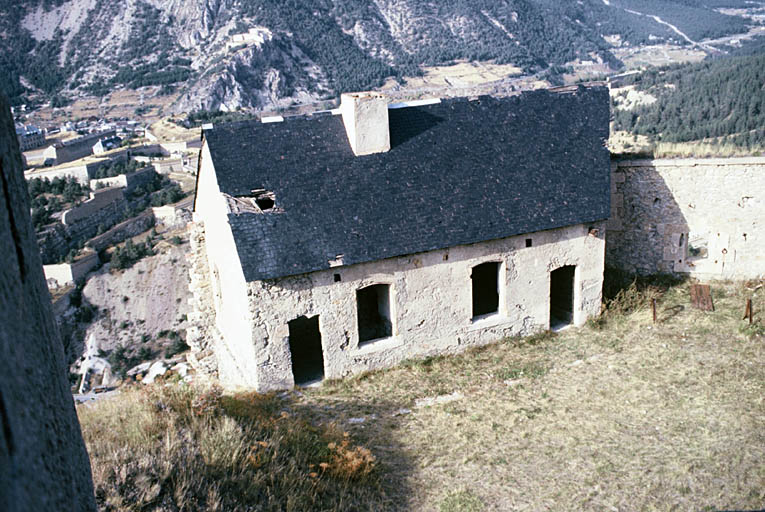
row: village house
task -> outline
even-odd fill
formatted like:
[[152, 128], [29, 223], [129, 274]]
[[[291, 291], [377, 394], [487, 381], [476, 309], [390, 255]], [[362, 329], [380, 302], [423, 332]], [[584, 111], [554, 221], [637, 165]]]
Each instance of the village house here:
[[110, 136], [99, 139], [97, 143], [93, 145], [92, 150], [94, 155], [102, 155], [112, 150], [121, 147], [122, 139], [115, 135]]
[[217, 335], [213, 344], [220, 380], [228, 387], [249, 387], [263, 392], [393, 365], [405, 359], [459, 351], [510, 336], [523, 336], [542, 330], [580, 324], [599, 313], [604, 266], [605, 224], [610, 212], [610, 164], [605, 142], [608, 136], [609, 106], [607, 89], [578, 86], [556, 91], [535, 91], [504, 98], [429, 100], [391, 104], [379, 93], [343, 94], [339, 109], [290, 118], [274, 117], [217, 126], [204, 132], [193, 215], [210, 291], [209, 319]]

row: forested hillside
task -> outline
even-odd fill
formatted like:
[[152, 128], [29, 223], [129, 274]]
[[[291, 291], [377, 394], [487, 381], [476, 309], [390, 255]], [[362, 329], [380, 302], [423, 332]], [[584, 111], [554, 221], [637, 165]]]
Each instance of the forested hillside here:
[[654, 103], [629, 110], [615, 108], [614, 113], [615, 129], [648, 136], [653, 141], [686, 142], [712, 138], [747, 148], [765, 146], [765, 39], [761, 39], [759, 46], [749, 46], [742, 52], [748, 55], [709, 59], [697, 64], [678, 65], [649, 70], [631, 77], [624, 83], [657, 98]]
[[[118, 3], [107, 0], [0, 0], [0, 88], [15, 104], [51, 102], [59, 106], [82, 94], [102, 96], [121, 88], [161, 87], [162, 95], [181, 91], [186, 105], [260, 107], [289, 96], [296, 101], [335, 96], [340, 91], [368, 89], [381, 85], [386, 79], [418, 76], [422, 66], [448, 64], [462, 59], [515, 65], [528, 74], [545, 71], [547, 77], [561, 72], [563, 66], [578, 60], [601, 61], [616, 71], [622, 64], [612, 55], [608, 36], [617, 36], [619, 47], [664, 42], [682, 46], [689, 43], [667, 23], [695, 39], [745, 32], [754, 21], [741, 16], [721, 14], [716, 7], [752, 7], [747, 0], [585, 0], [561, 2], [557, 0], [453, 0], [449, 2], [422, 0], [145, 0]], [[265, 31], [269, 36], [259, 44], [230, 45], [231, 37], [253, 28]]]

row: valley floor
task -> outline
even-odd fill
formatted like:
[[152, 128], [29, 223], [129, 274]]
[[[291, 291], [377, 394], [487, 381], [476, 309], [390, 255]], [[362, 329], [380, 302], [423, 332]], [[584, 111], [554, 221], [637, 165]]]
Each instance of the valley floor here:
[[[704, 312], [691, 308], [688, 282], [664, 290], [652, 287], [627, 288], [599, 321], [591, 321], [586, 327], [524, 339], [510, 339], [462, 354], [412, 362], [390, 369], [281, 395], [234, 395], [237, 408], [223, 402], [224, 417], [236, 419], [243, 445], [263, 446], [257, 466], [247, 466], [249, 485], [227, 483], [243, 471], [248, 450], [233, 450], [223, 463], [201, 462], [195, 478], [219, 475], [203, 489], [240, 510], [334, 509], [339, 510], [745, 510], [765, 508], [765, 358], [763, 282], [712, 284], [715, 312]], [[126, 450], [131, 436], [99, 436], [114, 419], [120, 398], [79, 410], [104, 510], [136, 510], [146, 506], [124, 495], [128, 478], [119, 479], [142, 465]], [[184, 493], [169, 477], [143, 476], [158, 487], [151, 509], [177, 510], [176, 497]], [[153, 439], [149, 434], [142, 455], [159, 463], [171, 435], [161, 428]], [[155, 412], [173, 387], [148, 387], [142, 407]], [[201, 447], [215, 426], [184, 427]], [[756, 322], [751, 327], [742, 317], [746, 298], [753, 298]], [[262, 426], [300, 420], [307, 430], [298, 431], [296, 422], [277, 432]], [[658, 298], [658, 322], [653, 324], [649, 299]], [[290, 440], [308, 433], [315, 436], [311, 442]], [[271, 467], [287, 453], [293, 462]], [[287, 474], [292, 496], [282, 495]], [[164, 428], [174, 430], [183, 422], [169, 421]], [[107, 497], [114, 503], [129, 498], [116, 507], [106, 507]], [[192, 469], [175, 463], [175, 473]], [[157, 415], [165, 422], [172, 407]], [[343, 438], [348, 451], [338, 456]], [[269, 478], [260, 478], [258, 472], [271, 471]], [[250, 415], [240, 413], [246, 403]]]

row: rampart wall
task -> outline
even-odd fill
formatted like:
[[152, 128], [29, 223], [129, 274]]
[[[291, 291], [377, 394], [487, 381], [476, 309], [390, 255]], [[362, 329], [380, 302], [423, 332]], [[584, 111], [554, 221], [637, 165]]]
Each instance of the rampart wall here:
[[93, 217], [100, 217], [107, 210], [111, 209], [116, 205], [125, 207], [124, 192], [122, 188], [107, 188], [91, 192], [89, 199], [78, 206], [63, 212], [61, 219], [62, 223], [67, 226], [71, 226], [78, 223], [88, 222], [89, 223], [94, 222]]
[[99, 264], [99, 258], [96, 252], [92, 252], [85, 255], [72, 263], [65, 263], [49, 265], [44, 265], [43, 270], [47, 281], [55, 280], [55, 285], [59, 287], [74, 283], [85, 276], [88, 272]]
[[123, 188], [108, 188], [92, 192], [90, 199], [79, 206], [66, 211], [62, 214], [61, 223], [55, 224], [38, 235], [38, 243], [44, 264], [54, 264], [60, 262], [66, 255], [71, 248], [92, 237], [100, 230], [105, 230], [122, 220], [129, 205], [124, 196]]
[[97, 251], [101, 250], [121, 242], [129, 238], [140, 234], [151, 228], [155, 222], [154, 215], [150, 210], [135, 217], [126, 220], [114, 226], [103, 234], [94, 237], [87, 242], [87, 245]]
[[155, 169], [149, 166], [135, 172], [107, 178], [93, 179], [89, 181], [91, 190], [96, 190], [99, 185], [107, 187], [121, 187], [125, 189], [125, 192], [131, 192], [136, 188], [144, 185], [152, 181], [155, 175]]
[[81, 185], [88, 185], [90, 178], [95, 175], [96, 171], [106, 160], [77, 165], [37, 170], [25, 174], [26, 180], [31, 180], [36, 178], [53, 180], [55, 178], [61, 178], [74, 177]]
[[641, 274], [661, 272], [683, 273], [704, 279], [747, 279], [765, 276], [765, 157], [715, 159], [671, 159], [616, 161], [612, 162], [612, 212], [607, 228], [606, 264]]
[[[55, 160], [57, 164], [73, 161], [87, 156], [93, 154], [93, 146], [102, 138], [113, 137], [116, 132], [112, 130], [108, 131], [90, 134], [70, 140], [60, 144], [53, 146], [55, 154]], [[47, 150], [45, 155], [48, 156]]]

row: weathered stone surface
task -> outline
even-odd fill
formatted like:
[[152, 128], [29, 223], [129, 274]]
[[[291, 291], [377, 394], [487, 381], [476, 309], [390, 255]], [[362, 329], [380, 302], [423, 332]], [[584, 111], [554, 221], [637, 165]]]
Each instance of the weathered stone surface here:
[[15, 131], [6, 99], [0, 95], [0, 246], [3, 261], [0, 272], [0, 510], [11, 512], [20, 511], [95, 510], [91, 472], [68, 384], [63, 350], [55, 323], [29, 213], [29, 205]]
[[612, 211], [608, 226], [606, 259], [609, 264], [637, 273], [667, 272], [688, 274], [705, 279], [747, 279], [765, 276], [765, 233], [763, 222], [765, 215], [765, 158], [745, 158], [617, 161], [612, 166]]
[[212, 348], [220, 337], [220, 333], [215, 325], [215, 320], [213, 298], [210, 288], [210, 275], [205, 244], [205, 233], [202, 225], [192, 222], [189, 226], [189, 238], [191, 249], [187, 256], [189, 267], [189, 289], [192, 296], [189, 300], [189, 304], [191, 311], [188, 315], [188, 324], [186, 341], [191, 349], [188, 360], [192, 367], [199, 373], [210, 376], [217, 376], [218, 364], [215, 354]]
[[[222, 259], [213, 261], [212, 284], [215, 322], [222, 335], [215, 345], [221, 382], [226, 387], [248, 387], [263, 391], [294, 386], [288, 322], [299, 317], [319, 315], [325, 378], [339, 378], [355, 373], [392, 366], [408, 358], [460, 352], [470, 347], [496, 341], [506, 336], [527, 335], [550, 327], [550, 272], [565, 265], [575, 266], [573, 323], [579, 325], [599, 312], [603, 274], [605, 222], [590, 225], [578, 225], [497, 240], [309, 273], [274, 280], [245, 283], [229, 277], [235, 262], [224, 264], [226, 256], [233, 258], [235, 252], [225, 252], [233, 246], [222, 238], [212, 245], [212, 225], [208, 231], [207, 251]], [[356, 291], [370, 284], [389, 284], [391, 293], [392, 336], [364, 344], [359, 343]], [[474, 318], [472, 314], [471, 270], [483, 262], [499, 262], [499, 312], [484, 318]], [[532, 247], [526, 247], [526, 239], [532, 239]]]

